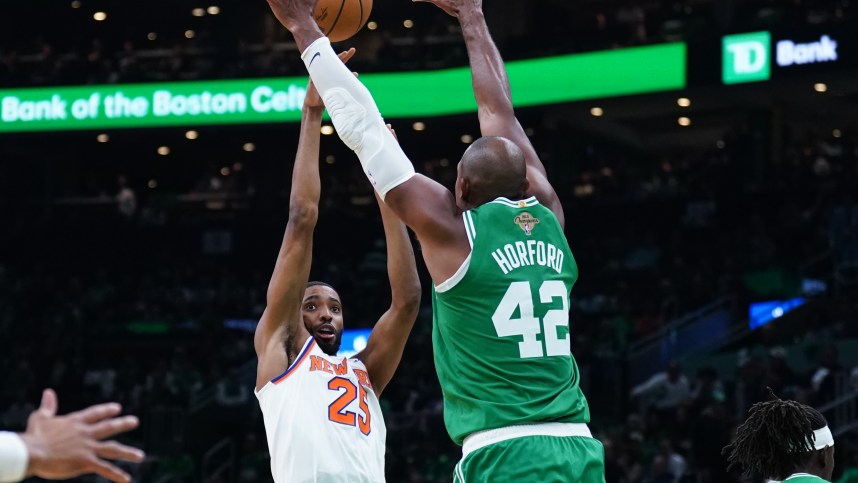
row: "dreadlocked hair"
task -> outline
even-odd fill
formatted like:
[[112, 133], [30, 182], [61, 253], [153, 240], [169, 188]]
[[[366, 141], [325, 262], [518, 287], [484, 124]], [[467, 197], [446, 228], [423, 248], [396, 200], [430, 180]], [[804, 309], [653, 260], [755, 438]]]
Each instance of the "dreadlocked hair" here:
[[827, 426], [826, 420], [816, 409], [794, 401], [778, 399], [769, 388], [771, 400], [754, 404], [749, 411], [749, 417], [737, 430], [735, 440], [724, 448], [722, 452], [728, 459], [728, 471], [737, 466], [742, 467], [747, 475], [757, 473], [764, 477], [783, 480], [807, 464], [811, 455], [815, 451], [813, 431]]

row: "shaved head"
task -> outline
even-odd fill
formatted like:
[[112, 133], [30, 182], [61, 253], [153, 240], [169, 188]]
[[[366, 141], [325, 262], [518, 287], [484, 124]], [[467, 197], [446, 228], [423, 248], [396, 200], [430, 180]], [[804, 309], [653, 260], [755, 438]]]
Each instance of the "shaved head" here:
[[502, 196], [511, 199], [521, 199], [528, 187], [524, 154], [516, 144], [506, 138], [489, 136], [477, 139], [466, 151], [459, 164], [459, 181], [463, 186], [457, 187], [458, 195], [465, 204], [472, 206], [478, 206]]

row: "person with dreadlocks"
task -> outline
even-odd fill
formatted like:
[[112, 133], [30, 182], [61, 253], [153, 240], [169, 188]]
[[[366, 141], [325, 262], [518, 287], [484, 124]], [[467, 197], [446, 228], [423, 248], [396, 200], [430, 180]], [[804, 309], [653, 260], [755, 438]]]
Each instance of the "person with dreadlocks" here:
[[756, 473], [776, 482], [793, 483], [826, 483], [831, 481], [834, 465], [834, 442], [832, 434], [823, 415], [812, 407], [794, 401], [778, 399], [770, 390], [772, 400], [754, 404], [750, 409], [748, 419], [738, 428], [735, 440], [724, 448], [729, 464], [728, 471], [736, 466], [742, 467], [747, 474]]

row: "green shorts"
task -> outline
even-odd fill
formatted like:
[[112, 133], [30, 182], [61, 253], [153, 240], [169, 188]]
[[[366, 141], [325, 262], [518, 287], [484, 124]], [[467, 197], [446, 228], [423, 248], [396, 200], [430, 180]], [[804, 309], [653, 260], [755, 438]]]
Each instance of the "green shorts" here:
[[602, 444], [595, 438], [583, 436], [523, 436], [488, 445], [474, 451], [463, 458], [455, 467], [454, 483], [503, 483], [507, 482], [528, 483], [605, 483], [604, 470], [604, 450]]

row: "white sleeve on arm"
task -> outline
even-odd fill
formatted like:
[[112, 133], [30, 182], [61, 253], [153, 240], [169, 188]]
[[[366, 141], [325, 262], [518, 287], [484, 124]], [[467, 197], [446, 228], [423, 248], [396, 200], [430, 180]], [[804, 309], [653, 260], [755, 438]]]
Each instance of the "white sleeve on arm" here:
[[0, 432], [0, 483], [9, 483], [22, 481], [25, 477], [28, 463], [28, 452], [26, 447], [20, 436], [15, 433], [7, 432]]
[[366, 175], [383, 200], [390, 190], [403, 183], [416, 174], [412, 164], [402, 150], [394, 136], [389, 132], [370, 92], [350, 71], [337, 56], [326, 37], [321, 37], [311, 44], [302, 54], [302, 58], [318, 91], [324, 102], [339, 135], [345, 144], [357, 154]]

